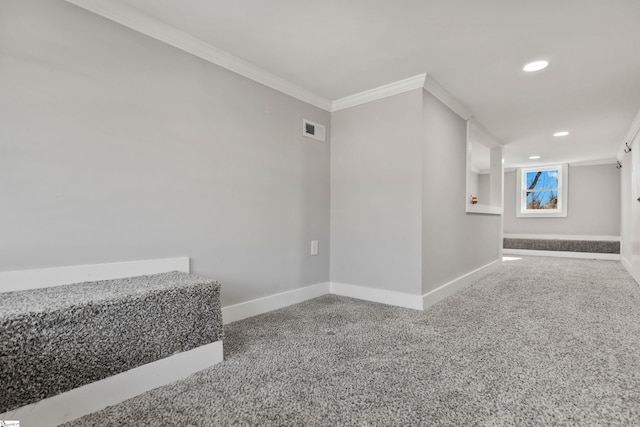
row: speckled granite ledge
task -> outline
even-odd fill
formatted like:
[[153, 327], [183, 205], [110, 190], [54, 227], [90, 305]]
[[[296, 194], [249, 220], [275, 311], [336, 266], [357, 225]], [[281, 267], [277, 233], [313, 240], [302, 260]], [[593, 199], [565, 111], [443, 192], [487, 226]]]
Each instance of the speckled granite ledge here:
[[620, 241], [599, 241], [577, 240], [543, 239], [504, 238], [503, 247], [505, 249], [543, 250], [550, 251], [580, 252], [591, 253], [620, 254]]
[[123, 279], [82, 283], [22, 291], [0, 293], [0, 377], [4, 391], [0, 395], [0, 413], [4, 412], [125, 371], [150, 362], [223, 339], [223, 327], [220, 303], [220, 285], [217, 281], [185, 273], [172, 272]]

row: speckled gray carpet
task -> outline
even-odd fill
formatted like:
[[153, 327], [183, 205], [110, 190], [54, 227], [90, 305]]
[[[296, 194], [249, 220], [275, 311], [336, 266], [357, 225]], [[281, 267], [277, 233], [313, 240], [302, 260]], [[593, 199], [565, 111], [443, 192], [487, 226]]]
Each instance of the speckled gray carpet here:
[[70, 423], [74, 426], [108, 426], [349, 425], [640, 425], [640, 289], [618, 262], [544, 258], [529, 258], [504, 263], [499, 271], [423, 312], [333, 296], [327, 296], [226, 326], [225, 362], [171, 385], [163, 387]]
[[0, 293], [0, 381], [2, 388], [0, 395], [0, 413], [40, 400], [166, 357], [224, 339], [220, 304], [220, 283], [211, 279], [181, 272], [169, 272], [159, 274]]
[[537, 250], [556, 251], [601, 253], [620, 254], [620, 241], [604, 241], [582, 240], [543, 239], [503, 238], [503, 245], [504, 249], [514, 249]]

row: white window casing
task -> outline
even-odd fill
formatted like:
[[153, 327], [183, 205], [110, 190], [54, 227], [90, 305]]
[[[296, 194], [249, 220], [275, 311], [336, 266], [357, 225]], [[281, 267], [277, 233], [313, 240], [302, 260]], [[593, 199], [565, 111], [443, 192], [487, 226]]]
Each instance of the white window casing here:
[[[568, 193], [568, 164], [559, 165], [536, 167], [518, 168], [516, 175], [517, 179], [516, 188], [516, 216], [526, 218], [539, 218], [562, 217], [567, 217]], [[527, 196], [526, 179], [527, 172], [547, 171], [558, 170], [558, 188], [543, 189], [543, 191], [553, 190], [557, 192], [557, 209], [527, 209], [526, 194]]]

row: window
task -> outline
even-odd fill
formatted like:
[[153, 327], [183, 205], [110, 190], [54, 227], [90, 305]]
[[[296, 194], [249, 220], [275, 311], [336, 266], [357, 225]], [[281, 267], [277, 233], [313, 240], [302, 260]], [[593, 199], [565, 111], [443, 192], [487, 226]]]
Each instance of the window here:
[[567, 217], [567, 165], [558, 165], [556, 166], [550, 166], [519, 169], [517, 175], [518, 179], [517, 188], [518, 193], [517, 200], [516, 215], [519, 217]]

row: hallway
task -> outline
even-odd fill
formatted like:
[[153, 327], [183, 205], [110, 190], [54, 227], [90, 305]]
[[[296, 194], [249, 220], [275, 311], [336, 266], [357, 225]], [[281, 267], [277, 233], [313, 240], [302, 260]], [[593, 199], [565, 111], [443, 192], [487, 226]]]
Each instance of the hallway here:
[[617, 261], [533, 257], [525, 258], [511, 257], [498, 270], [423, 312], [331, 295], [226, 325], [225, 362], [181, 381], [72, 422], [70, 426], [137, 425], [448, 425], [607, 425], [611, 424], [638, 425], [640, 414], [640, 287]]

